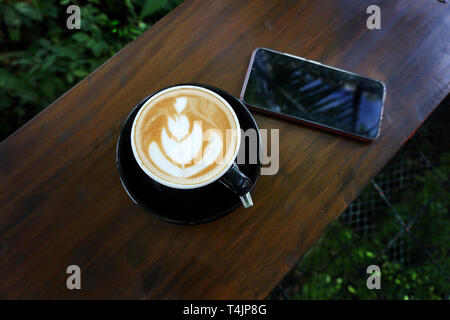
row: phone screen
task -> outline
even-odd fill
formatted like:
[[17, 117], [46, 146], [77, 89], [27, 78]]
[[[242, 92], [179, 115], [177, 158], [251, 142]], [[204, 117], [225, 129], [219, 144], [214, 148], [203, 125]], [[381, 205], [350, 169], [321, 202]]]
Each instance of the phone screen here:
[[266, 49], [259, 48], [254, 53], [241, 98], [248, 106], [267, 112], [329, 129], [367, 139], [372, 140], [378, 136], [382, 113], [385, 89], [382, 82], [337, 69], [304, 59]]

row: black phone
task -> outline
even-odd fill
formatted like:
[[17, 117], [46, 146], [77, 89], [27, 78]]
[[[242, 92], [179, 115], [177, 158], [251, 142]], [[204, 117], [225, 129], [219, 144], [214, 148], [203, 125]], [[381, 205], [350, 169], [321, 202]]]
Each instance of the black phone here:
[[252, 55], [240, 97], [243, 102], [251, 109], [316, 127], [366, 141], [374, 141], [379, 135], [386, 89], [384, 84], [380, 81], [325, 65], [318, 62], [264, 48], [257, 48]]

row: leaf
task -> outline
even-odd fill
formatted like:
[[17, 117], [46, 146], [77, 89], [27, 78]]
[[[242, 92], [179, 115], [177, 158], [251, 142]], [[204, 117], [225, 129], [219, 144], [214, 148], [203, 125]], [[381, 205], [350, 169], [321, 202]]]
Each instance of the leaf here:
[[[52, 18], [56, 19], [58, 17], [58, 13], [60, 10], [61, 6], [55, 1], [32, 1], [33, 5], [34, 8], [39, 11], [40, 15], [47, 18]], [[70, 0], [68, 0], [66, 5], [62, 4], [63, 6], [67, 7], [68, 3], [70, 3]]]
[[152, 0], [150, 1], [146, 1], [140, 13], [139, 18], [142, 19], [143, 19], [159, 10], [164, 7], [167, 3], [167, 1], [165, 0]]
[[44, 71], [48, 69], [55, 61], [56, 60], [56, 56], [52, 55], [50, 56], [48, 56], [43, 64], [42, 63], [41, 69]]
[[134, 7], [131, 0], [125, 0], [125, 3], [128, 8], [132, 10], [134, 10]]
[[109, 21], [108, 16], [105, 14], [100, 14], [95, 17], [97, 23], [101, 25], [107, 25]]
[[21, 21], [19, 15], [10, 7], [8, 5], [5, 9], [4, 16], [4, 20], [6, 24], [7, 25], [13, 27], [18, 27], [21, 25]]
[[40, 65], [38, 64], [34, 64], [32, 68], [27, 72], [31, 75], [32, 75], [38, 70], [40, 69]]
[[20, 28], [18, 27], [11, 27], [7, 29], [9, 30], [8, 31], [10, 39], [14, 41], [19, 41], [20, 39]]
[[19, 2], [14, 4], [14, 6], [17, 11], [29, 18], [33, 20], [37, 20], [40, 21], [42, 20], [42, 16], [40, 12], [33, 7], [33, 6], [28, 3], [24, 2]]
[[134, 7], [131, 0], [125, 0], [125, 3], [128, 8], [129, 8], [131, 13], [134, 18], [136, 18], [136, 14], [134, 8]]
[[347, 230], [346, 232], [345, 230], [345, 235], [349, 240], [352, 239], [352, 233], [351, 232]]
[[100, 57], [103, 52], [104, 49], [108, 47], [107, 46], [104, 42], [98, 41], [100, 42], [96, 42], [91, 46], [92, 52], [93, 52], [95, 57]]
[[73, 37], [74, 39], [79, 42], [84, 43], [90, 40], [90, 38], [88, 34], [83, 32], [78, 32], [73, 35]]
[[74, 81], [74, 77], [73, 75], [69, 73], [69, 74], [66, 75], [66, 80], [70, 83], [72, 83]]
[[141, 21], [138, 23], [138, 27], [142, 30], [145, 30], [148, 26], [145, 22]]
[[16, 86], [17, 82], [15, 77], [14, 74], [5, 69], [0, 69], [0, 88], [11, 89], [12, 89]]
[[1, 54], [0, 55], [0, 61], [6, 61], [10, 59], [19, 58], [27, 55], [27, 52], [25, 51], [15, 51], [13, 52], [9, 52]]
[[74, 70], [73, 73], [76, 77], [81, 77], [79, 78], [87, 76], [89, 73], [88, 71], [80, 69], [76, 69], [78, 70]]
[[53, 82], [51, 81], [45, 81], [41, 86], [41, 88], [43, 92], [46, 96], [53, 96], [55, 91], [55, 86]]
[[52, 49], [52, 45], [50, 41], [44, 38], [40, 38], [42, 39], [38, 39], [40, 40], [38, 41], [41, 46], [48, 49]]

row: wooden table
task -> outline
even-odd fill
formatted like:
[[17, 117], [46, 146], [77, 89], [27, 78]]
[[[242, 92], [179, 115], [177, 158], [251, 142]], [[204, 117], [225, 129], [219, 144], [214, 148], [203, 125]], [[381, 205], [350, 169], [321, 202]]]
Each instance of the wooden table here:
[[[233, 1], [186, 1], [19, 130], [0, 144], [0, 298], [264, 298], [321, 235], [325, 227], [338, 216], [429, 115], [450, 90], [450, 6], [435, 0], [376, 0], [381, 9], [381, 30], [368, 30], [366, 9], [373, 1], [336, 0], [306, 1]], [[388, 88], [380, 139], [373, 143], [364, 143], [254, 113], [260, 128], [280, 128], [280, 170], [276, 176], [262, 176], [253, 193], [255, 206], [249, 210], [240, 209], [215, 222], [191, 227], [168, 224], [155, 219], [132, 203], [121, 186], [115, 164], [115, 147], [122, 122], [133, 106], [150, 93], [165, 86], [186, 82], [199, 82], [211, 84], [238, 96], [253, 48], [261, 46], [289, 53], [383, 80]], [[82, 290], [66, 289], [66, 267], [73, 264], [81, 266]]]

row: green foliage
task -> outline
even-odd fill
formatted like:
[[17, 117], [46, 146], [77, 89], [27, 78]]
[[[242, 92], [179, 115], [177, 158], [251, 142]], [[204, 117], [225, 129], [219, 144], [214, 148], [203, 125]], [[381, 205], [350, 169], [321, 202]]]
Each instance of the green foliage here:
[[[0, 0], [0, 141], [40, 111], [103, 63], [110, 57], [176, 6], [183, 0], [127, 0], [122, 2], [93, 0], [89, 1], [49, 0], [36, 0], [29, 2], [7, 2]], [[69, 30], [66, 26], [66, 20], [69, 16], [65, 9], [72, 4], [80, 5], [81, 11], [81, 30]]]
[[[349, 227], [335, 222], [332, 227], [337, 237], [331, 232], [309, 251], [298, 266], [287, 276], [285, 288], [291, 299], [399, 299], [403, 300], [420, 299], [449, 299], [450, 285], [431, 259], [425, 255], [424, 248], [416, 244], [409, 234], [404, 234], [396, 241], [410, 241], [415, 246], [409, 263], [403, 263], [388, 251], [383, 250], [392, 238], [402, 230], [395, 216], [396, 212], [407, 224], [420, 212], [412, 227], [414, 234], [431, 254], [436, 261], [446, 273], [450, 268], [448, 230], [450, 230], [450, 222], [448, 218], [448, 208], [450, 208], [450, 192], [448, 185], [450, 174], [450, 153], [446, 153], [441, 156], [440, 165], [424, 172], [424, 174], [416, 177], [419, 182], [419, 186], [400, 196], [400, 199], [387, 214], [379, 218], [377, 233], [372, 239], [360, 235]], [[369, 290], [366, 285], [366, 281], [369, 276], [364, 269], [373, 264], [381, 268], [381, 290]], [[360, 197], [373, 190], [370, 186]], [[345, 249], [344, 251], [337, 239], [341, 239]], [[437, 176], [442, 183], [437, 182]]]

